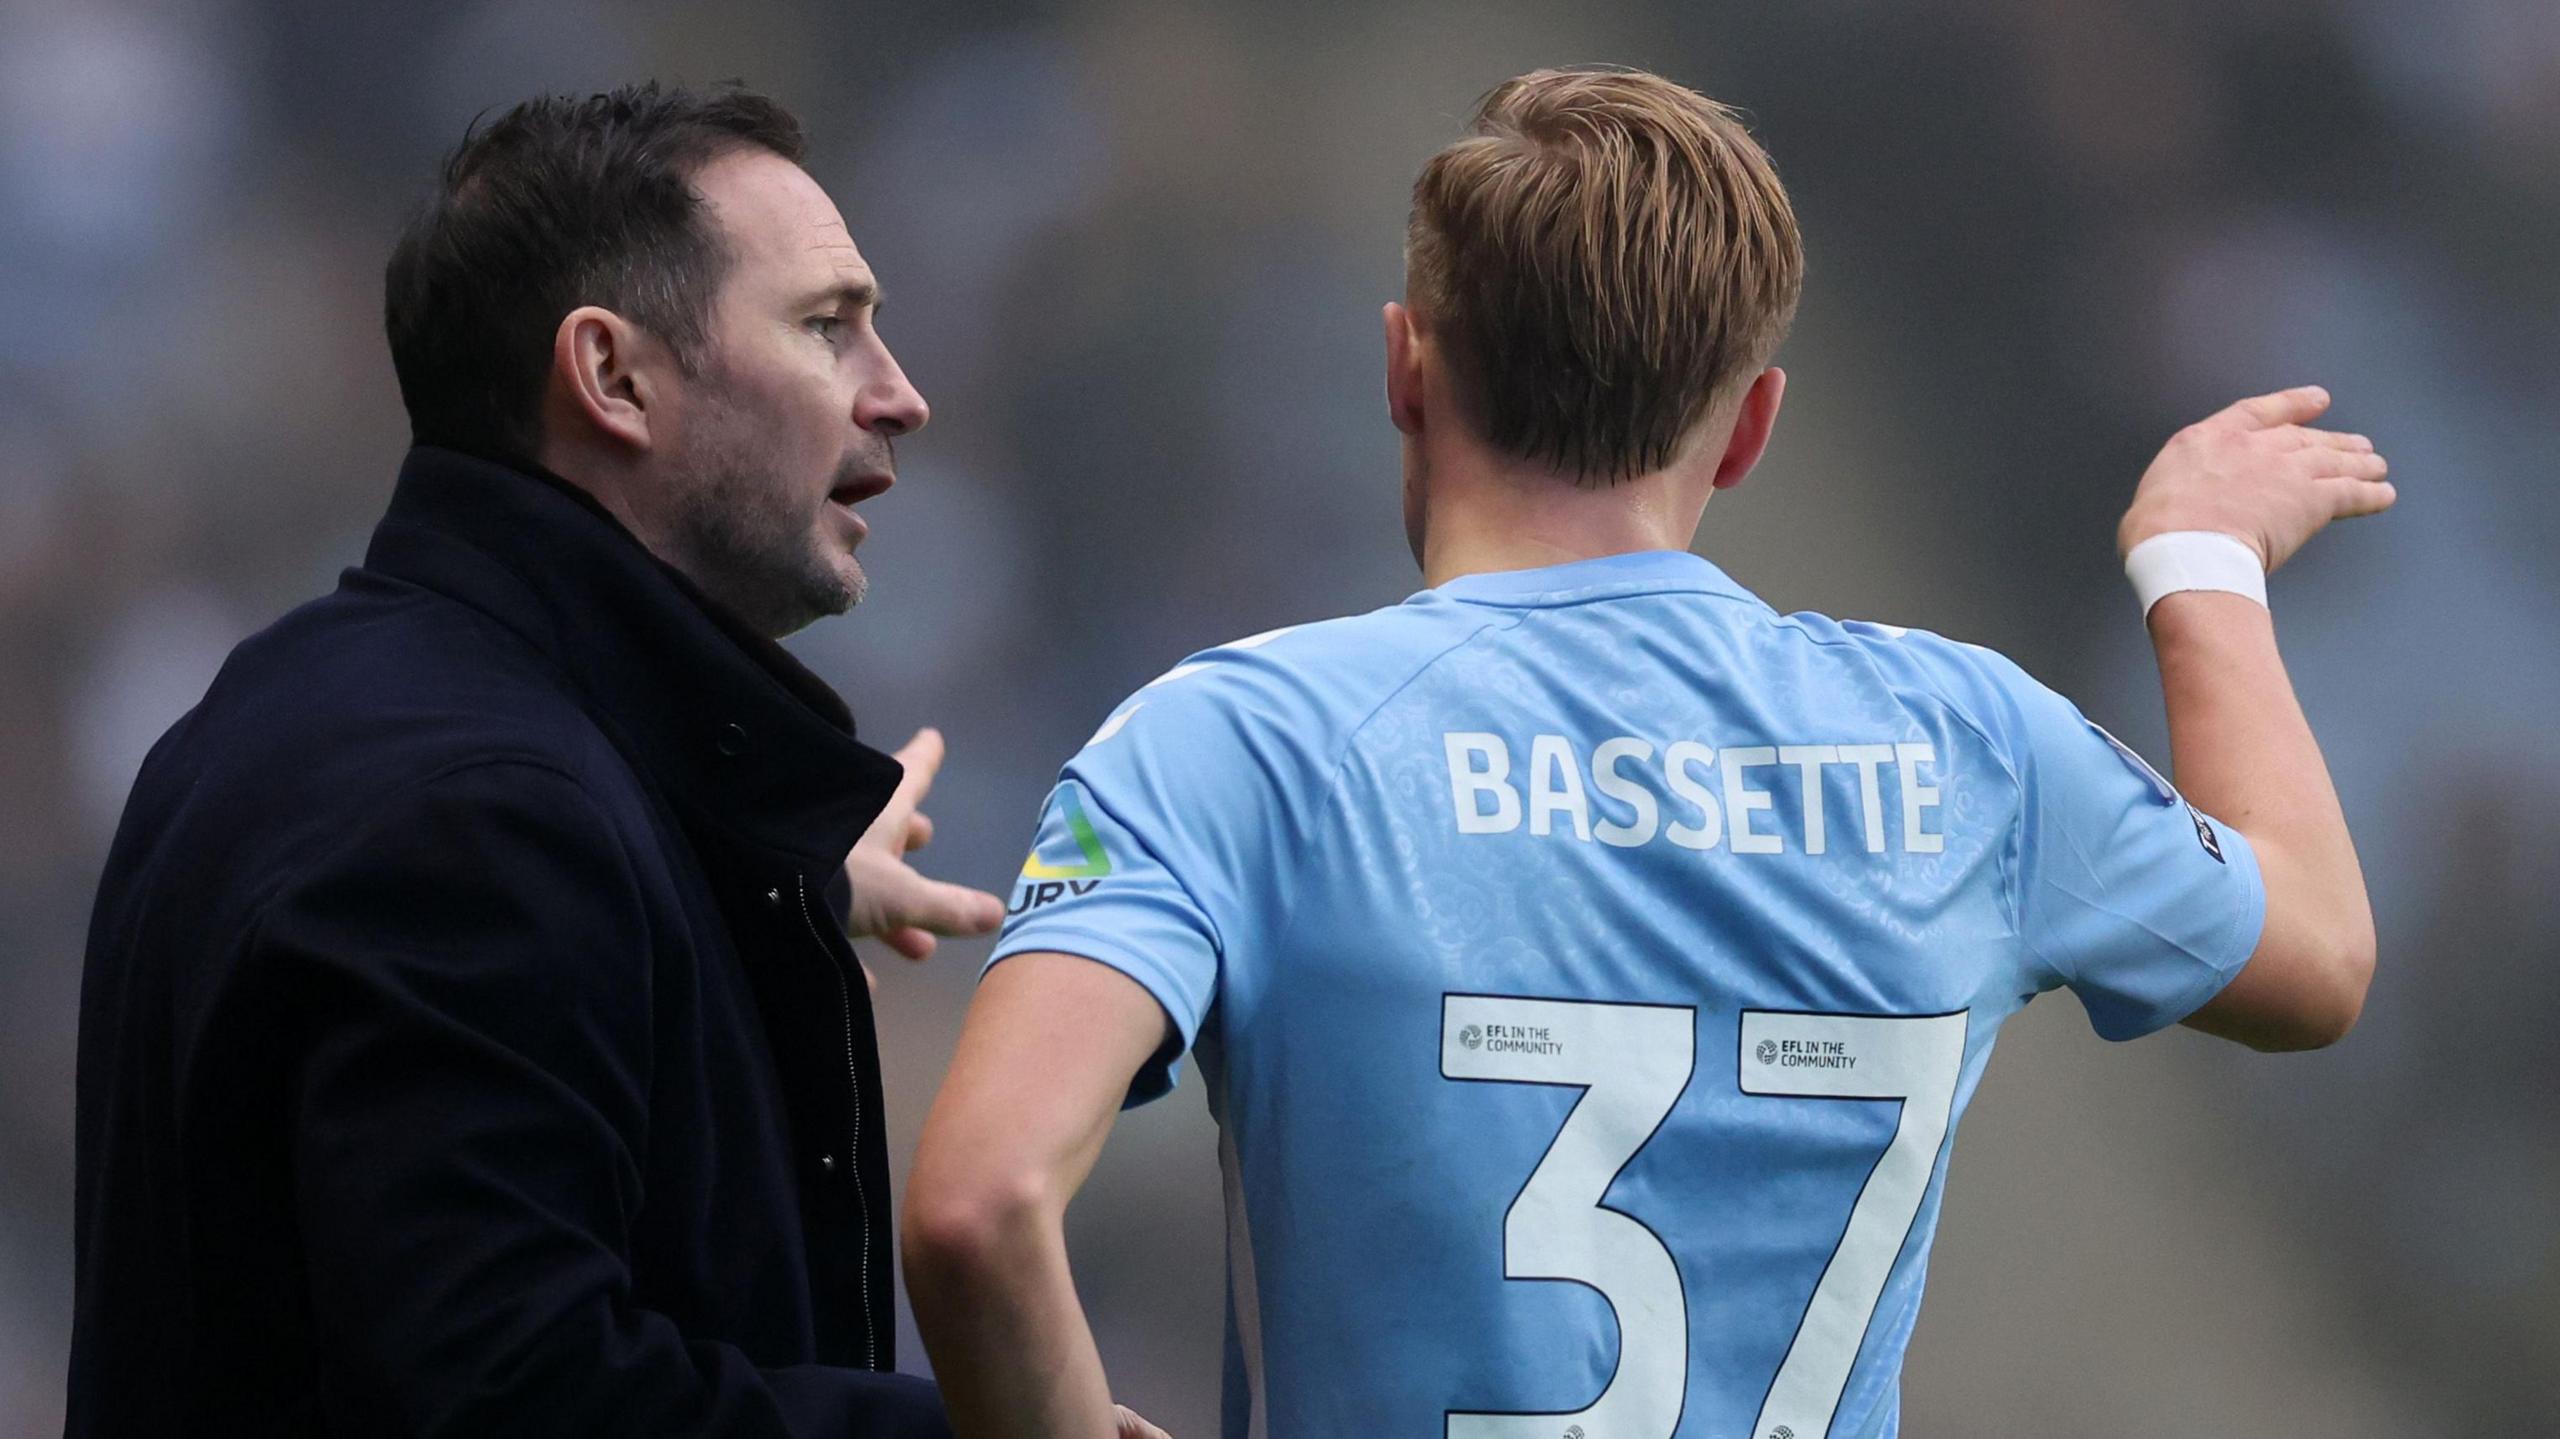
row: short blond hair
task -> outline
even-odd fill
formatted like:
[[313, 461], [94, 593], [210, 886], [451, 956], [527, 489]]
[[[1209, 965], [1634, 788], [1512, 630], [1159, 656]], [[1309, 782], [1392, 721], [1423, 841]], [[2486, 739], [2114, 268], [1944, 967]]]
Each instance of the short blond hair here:
[[1541, 70], [1503, 82], [1481, 99], [1467, 136], [1428, 161], [1414, 187], [1407, 248], [1409, 302], [1448, 358], [1465, 412], [1495, 448], [1590, 481], [1614, 481], [1665, 467], [1726, 387], [1766, 366], [1791, 323], [1804, 275], [1801, 240], [1792, 208], [1771, 162], [1732, 109], [1662, 77], [1632, 70]]

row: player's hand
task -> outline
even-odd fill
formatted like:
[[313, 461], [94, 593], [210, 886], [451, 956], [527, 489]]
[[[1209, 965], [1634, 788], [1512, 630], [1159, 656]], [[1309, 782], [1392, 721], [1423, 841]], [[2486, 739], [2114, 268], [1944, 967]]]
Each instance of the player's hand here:
[[918, 809], [942, 762], [946, 746], [938, 731], [925, 727], [896, 753], [906, 772], [888, 804], [850, 852], [845, 865], [853, 894], [847, 934], [854, 938], [878, 938], [909, 960], [923, 960], [935, 951], [938, 936], [978, 935], [994, 931], [1003, 919], [1003, 903], [996, 895], [923, 876], [904, 857], [931, 840], [933, 821]]
[[1168, 1433], [1135, 1413], [1126, 1406], [1115, 1404], [1114, 1408], [1117, 1427], [1116, 1439], [1171, 1439]]
[[2377, 513], [2395, 501], [2387, 464], [2366, 437], [2306, 427], [2329, 407], [2330, 395], [2318, 386], [2306, 386], [2243, 400], [2173, 436], [2143, 476], [2117, 536], [2120, 556], [2154, 535], [2179, 531], [2211, 531], [2232, 535], [2255, 548], [2271, 573], [2331, 520]]

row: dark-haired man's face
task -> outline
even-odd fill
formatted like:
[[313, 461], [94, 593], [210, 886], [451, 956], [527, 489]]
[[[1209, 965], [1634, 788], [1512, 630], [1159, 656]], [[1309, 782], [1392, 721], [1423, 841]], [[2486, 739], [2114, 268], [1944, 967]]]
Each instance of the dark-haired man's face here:
[[795, 164], [765, 150], [746, 150], [713, 161], [694, 180], [732, 262], [713, 304], [698, 373], [684, 382], [667, 449], [667, 514], [660, 531], [671, 561], [747, 623], [776, 637], [860, 602], [867, 582], [854, 553], [868, 527], [853, 508], [893, 483], [892, 439], [923, 426], [930, 411], [873, 328], [877, 283], [824, 190]]

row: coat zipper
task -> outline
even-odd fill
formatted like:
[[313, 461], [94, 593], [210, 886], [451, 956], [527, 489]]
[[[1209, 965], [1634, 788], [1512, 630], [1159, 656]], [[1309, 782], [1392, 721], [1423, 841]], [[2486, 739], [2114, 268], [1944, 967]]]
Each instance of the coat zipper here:
[[807, 903], [805, 876], [794, 875], [800, 913], [838, 987], [845, 1051], [846, 1072], [852, 1099], [850, 1108], [851, 1132], [847, 1163], [854, 1181], [862, 1223], [860, 1251], [861, 1304], [865, 1325], [865, 1364], [876, 1371], [878, 1327], [872, 1311], [869, 1288], [869, 1209], [860, 1163], [861, 1087], [857, 1068], [848, 979], [826, 945]]

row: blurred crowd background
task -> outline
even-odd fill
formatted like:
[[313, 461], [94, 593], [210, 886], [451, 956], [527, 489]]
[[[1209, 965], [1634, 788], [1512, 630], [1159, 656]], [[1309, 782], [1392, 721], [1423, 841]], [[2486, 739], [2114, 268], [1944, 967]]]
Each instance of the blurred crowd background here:
[[[1699, 548], [1778, 605], [1931, 627], [2007, 651], [2158, 760], [2166, 748], [2147, 647], [2111, 550], [2119, 503], [2169, 432], [2242, 394], [2314, 380], [2394, 459], [2400, 509], [2319, 539], [2276, 582], [2282, 637], [2365, 854], [2385, 946], [2363, 1028], [2334, 1052], [2266, 1059], [2179, 1032], [2127, 1047], [2099, 1043], [2067, 998], [2036, 1005], [2014, 1025], [1965, 1128], [1905, 1391], [1911, 1434], [2525, 1436], [2560, 1432], [2560, 476], [2560, 7], [2543, 0], [1687, 0], [815, 4], [593, 0], [386, 6], [347, 0], [0, 0], [0, 1435], [58, 1434], [70, 1297], [74, 1022], [86, 911], [125, 789], [151, 740], [196, 700], [228, 648], [359, 558], [407, 438], [380, 332], [380, 273], [396, 228], [472, 115], [540, 91], [740, 77], [800, 110], [824, 180], [894, 298], [882, 328], [935, 410], [873, 515], [871, 601], [793, 641], [885, 746], [932, 722], [951, 738], [930, 868], [1005, 889], [1053, 771], [1121, 696], [1197, 647], [1278, 625], [1396, 602], [1417, 585], [1398, 526], [1396, 452], [1379, 397], [1379, 304], [1399, 295], [1407, 184], [1492, 82], [1540, 64], [1611, 60], [1661, 70], [1747, 109], [1796, 197], [1812, 264], [1773, 455], [1710, 511]], [[1171, 1100], [1127, 1116], [1071, 1224], [1083, 1288], [1121, 1396], [1186, 1436], [1215, 1433], [1221, 1270], [1213, 1132], [1190, 1080]], [[896, 1160], [903, 1167], [986, 948], [968, 941], [915, 968], [876, 952]]]

